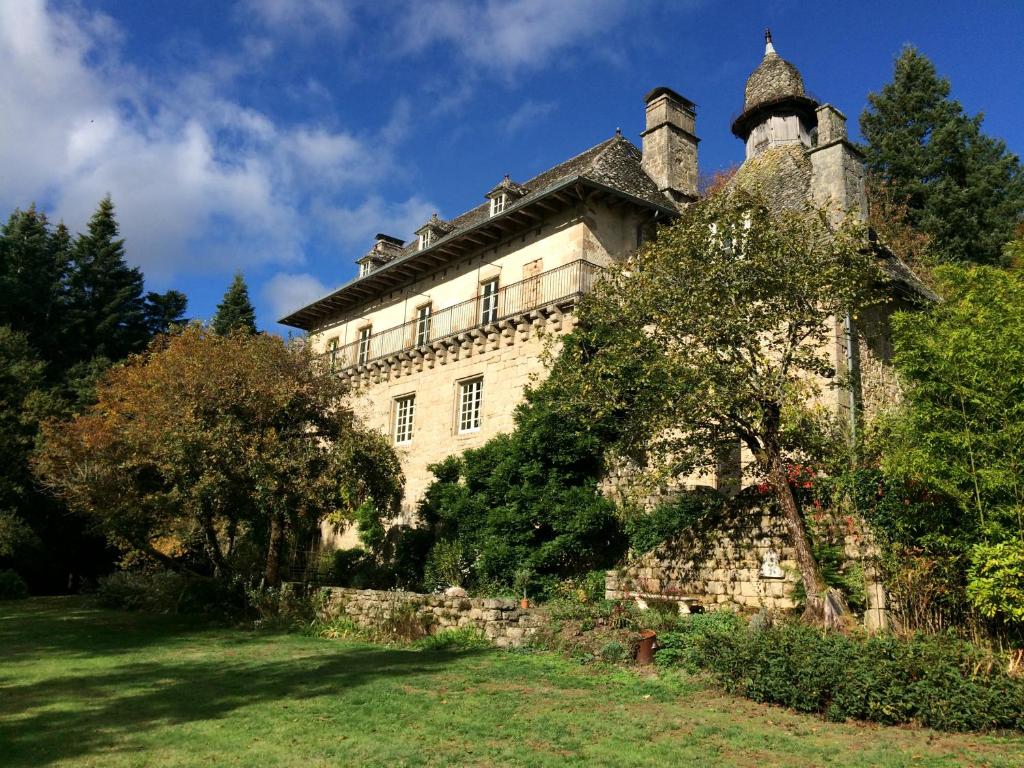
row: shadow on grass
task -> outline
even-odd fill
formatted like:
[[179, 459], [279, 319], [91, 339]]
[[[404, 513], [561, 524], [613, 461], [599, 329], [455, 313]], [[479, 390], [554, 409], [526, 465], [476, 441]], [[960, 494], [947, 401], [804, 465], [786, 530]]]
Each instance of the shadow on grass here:
[[[349, 691], [383, 678], [409, 678], [421, 674], [431, 674], [471, 652], [419, 652], [397, 649], [341, 646], [323, 651], [298, 644], [296, 657], [268, 661], [256, 657], [277, 651], [275, 638], [262, 634], [241, 634], [241, 643], [209, 648], [203, 658], [192, 661], [146, 661], [123, 664], [114, 660], [103, 670], [62, 674], [58, 665], [55, 673], [29, 682], [12, 684], [11, 675], [0, 686], [0, 763], [10, 768], [45, 765], [53, 762], [125, 748], [124, 738], [152, 728], [221, 718], [242, 707], [261, 703], [295, 701]], [[92, 611], [93, 622], [83, 619], [70, 625], [71, 631], [61, 648], [85, 652], [101, 629], [99, 624], [117, 613]], [[129, 625], [124, 642], [114, 648], [139, 647], [129, 635], [142, 634], [146, 645], [156, 645], [145, 619], [133, 616], [134, 633]], [[27, 621], [48, 623], [45, 610]], [[188, 637], [194, 644], [201, 639], [194, 634]], [[281, 636], [282, 645], [295, 639]], [[160, 655], [174, 659], [163, 648]], [[103, 654], [103, 643], [96, 649]]]

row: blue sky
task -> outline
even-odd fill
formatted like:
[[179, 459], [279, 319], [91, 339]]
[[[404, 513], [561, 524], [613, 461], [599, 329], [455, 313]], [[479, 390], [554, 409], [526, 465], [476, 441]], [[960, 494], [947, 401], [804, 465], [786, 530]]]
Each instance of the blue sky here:
[[809, 91], [847, 113], [853, 132], [868, 93], [890, 80], [894, 55], [911, 42], [933, 60], [969, 113], [984, 112], [986, 131], [1024, 153], [1024, 2], [833, 2], [654, 0], [347, 0], [99, 0], [72, 2], [0, 1], [0, 204], [4, 214], [33, 201], [77, 231], [107, 192], [117, 205], [129, 259], [144, 269], [149, 289], [179, 288], [190, 296], [190, 317], [210, 318], [235, 269], [245, 272], [262, 327], [283, 332], [275, 318], [355, 275], [354, 263], [379, 231], [406, 238], [435, 211], [447, 219], [477, 204], [505, 172], [520, 182], [612, 135], [617, 127], [637, 143], [643, 126], [643, 94], [656, 85], [668, 85], [697, 103], [701, 170], [710, 172], [742, 160], [742, 146], [728, 128], [741, 105], [744, 81], [763, 55], [762, 29], [771, 26], [777, 51], [800, 68]]

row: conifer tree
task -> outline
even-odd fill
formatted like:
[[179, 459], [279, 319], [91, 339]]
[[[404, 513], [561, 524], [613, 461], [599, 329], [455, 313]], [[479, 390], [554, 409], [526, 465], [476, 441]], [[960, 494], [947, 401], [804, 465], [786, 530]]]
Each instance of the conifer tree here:
[[112, 201], [109, 196], [102, 200], [88, 225], [87, 232], [79, 237], [74, 247], [74, 262], [69, 281], [69, 310], [71, 318], [70, 329], [76, 346], [74, 360], [84, 360], [99, 356], [114, 361], [141, 350], [149, 340], [143, 294], [143, 277], [139, 269], [127, 266], [124, 253], [124, 240], [120, 238]]
[[250, 301], [246, 283], [241, 272], [237, 272], [231, 284], [218, 307], [211, 324], [214, 331], [220, 335], [228, 335], [234, 331], [241, 331], [251, 334], [257, 333], [255, 317], [255, 311]]
[[981, 133], [983, 115], [968, 116], [958, 101], [950, 98], [950, 82], [937, 74], [932, 61], [908, 45], [896, 60], [893, 81], [868, 97], [868, 105], [860, 119], [861, 131], [867, 142], [865, 149], [868, 168], [896, 202], [907, 204], [909, 223], [932, 238], [934, 255], [943, 260], [1000, 263], [1002, 245], [1012, 238], [1013, 229], [1024, 210], [1024, 181], [1019, 158], [1008, 151], [1004, 142]]

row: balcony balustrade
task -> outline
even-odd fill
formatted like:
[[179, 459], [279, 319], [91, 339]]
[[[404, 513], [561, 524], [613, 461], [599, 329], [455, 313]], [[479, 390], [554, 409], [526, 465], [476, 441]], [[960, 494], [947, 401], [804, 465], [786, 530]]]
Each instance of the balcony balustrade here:
[[591, 291], [599, 266], [584, 260], [579, 260], [499, 288], [495, 294], [485, 294], [431, 313], [327, 351], [320, 357], [327, 371], [338, 373], [369, 364], [402, 352], [418, 349], [426, 351], [434, 344], [473, 330], [495, 325], [502, 321], [547, 308], [560, 308], [573, 304], [583, 295]]

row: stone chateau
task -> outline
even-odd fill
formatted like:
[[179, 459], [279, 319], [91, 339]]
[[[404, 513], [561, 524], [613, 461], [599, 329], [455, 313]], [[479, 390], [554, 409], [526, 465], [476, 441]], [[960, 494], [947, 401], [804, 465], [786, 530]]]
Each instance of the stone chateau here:
[[[389, 434], [402, 459], [406, 482], [403, 516], [410, 516], [431, 478], [426, 466], [511, 429], [513, 412], [532, 376], [545, 374], [541, 357], [546, 341], [573, 328], [575, 303], [590, 289], [601, 267], [626, 257], [698, 196], [698, 143], [695, 104], [669, 87], [656, 87], [645, 96], [645, 124], [639, 148], [619, 133], [529, 180], [504, 178], [480, 195], [483, 202], [450, 221], [431, 216], [410, 240], [381, 233], [359, 263], [359, 277], [279, 321], [307, 332], [315, 351], [323, 354], [331, 371], [351, 384], [356, 409], [370, 425]], [[838, 211], [865, 211], [864, 171], [857, 149], [847, 140], [844, 115], [832, 105], [819, 103], [806, 93], [796, 67], [778, 56], [767, 33], [764, 59], [747, 80], [742, 111], [731, 130], [746, 146], [746, 160], [730, 183], [757, 188], [776, 206], [826, 205]], [[862, 363], [848, 320], [836, 320], [836, 370], [845, 371]], [[865, 393], [841, 391], [835, 407], [852, 412]], [[352, 535], [325, 531], [325, 545], [352, 545]], [[893, 262], [903, 285], [912, 286], [911, 272]]]

